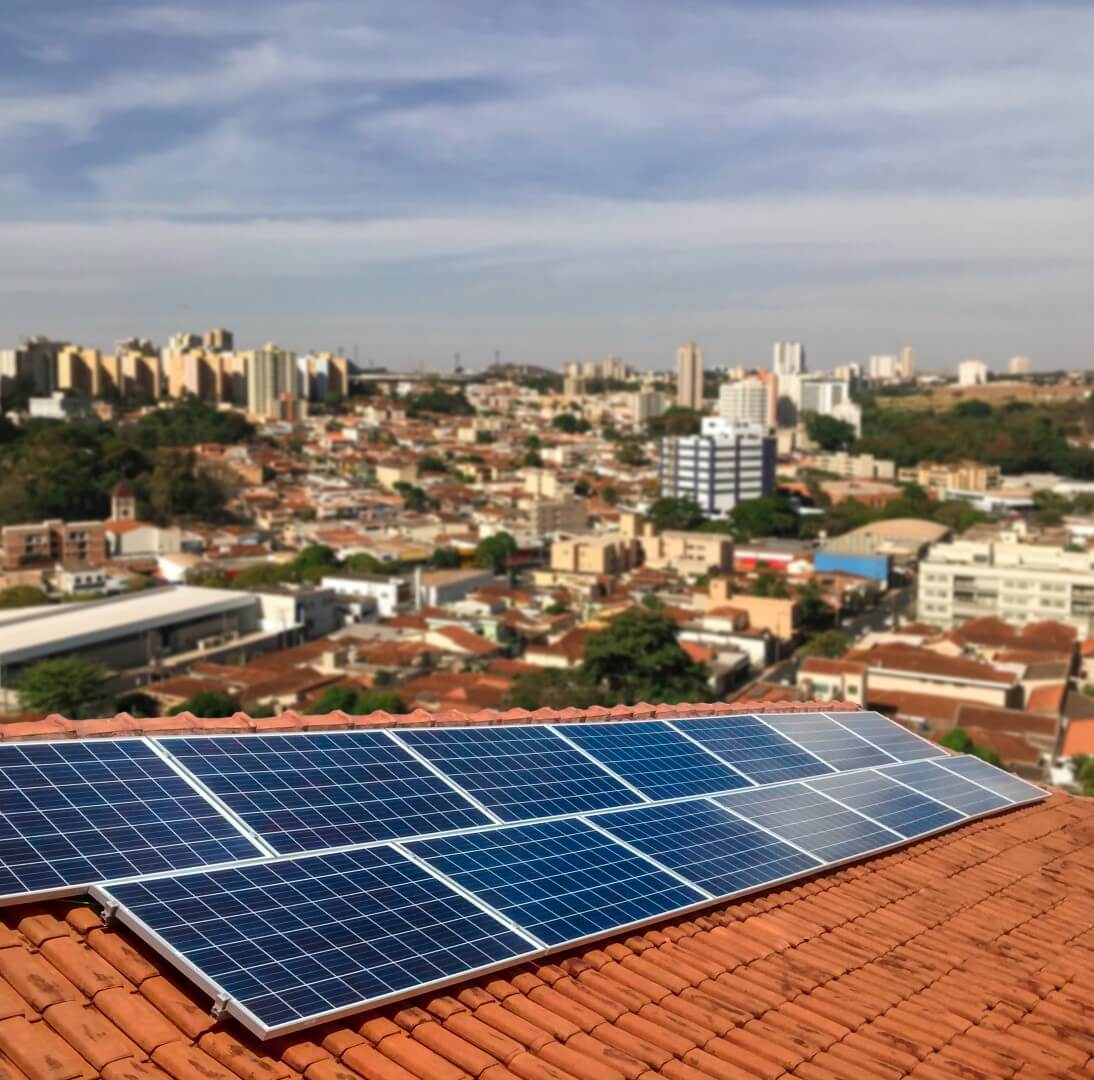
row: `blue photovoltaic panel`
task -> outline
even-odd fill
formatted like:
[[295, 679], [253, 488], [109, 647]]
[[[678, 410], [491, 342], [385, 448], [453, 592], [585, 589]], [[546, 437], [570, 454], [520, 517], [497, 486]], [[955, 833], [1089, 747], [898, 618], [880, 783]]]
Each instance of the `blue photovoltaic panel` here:
[[490, 818], [383, 733], [362, 731], [354, 732], [262, 736], [170, 738], [159, 742], [279, 853], [286, 854], [445, 831], [490, 824]]
[[1041, 789], [1020, 779], [973, 756], [946, 756], [938, 762], [940, 766], [967, 779], [983, 786], [1003, 797], [1013, 804], [1026, 802], [1047, 797], [1047, 793]]
[[671, 726], [680, 730], [729, 763], [759, 785], [831, 773], [832, 769], [818, 758], [800, 748], [751, 715], [729, 716], [672, 720]]
[[254, 858], [263, 853], [206, 799], [199, 794], [143, 741], [130, 740], [0, 745], [0, 896], [31, 894], [104, 880]]
[[930, 761], [909, 763], [884, 769], [884, 775], [898, 780], [930, 797], [947, 804], [966, 815], [974, 816], [1010, 805], [1008, 799], [964, 779]]
[[879, 773], [866, 771], [858, 773], [831, 776], [809, 781], [810, 786], [906, 837], [921, 835], [962, 820], [961, 814], [928, 797], [901, 785]]
[[894, 722], [875, 712], [848, 711], [836, 714], [834, 718], [841, 724], [901, 761], [915, 761], [927, 758], [945, 756], [945, 750], [917, 736]]
[[383, 847], [291, 859], [108, 887], [107, 894], [121, 906], [121, 914], [148, 928], [255, 1018], [248, 1026], [265, 1036], [328, 1013], [351, 1009], [416, 988], [522, 958], [535, 950], [525, 939], [391, 847]]
[[795, 713], [776, 715], [764, 715], [763, 720], [839, 771], [850, 770], [892, 763], [894, 759], [833, 721], [818, 713]]
[[399, 730], [399, 737], [505, 822], [569, 814], [634, 804], [641, 798], [600, 767], [559, 738], [549, 728], [533, 725], [514, 727], [471, 727]]
[[832, 801], [799, 783], [795, 783], [768, 789], [745, 791], [715, 798], [718, 804], [796, 844], [825, 862], [835, 862], [854, 857], [902, 841], [901, 836]]
[[777, 881], [821, 866], [820, 861], [704, 800], [693, 800], [598, 815], [593, 819], [597, 825], [716, 896], [724, 896]]
[[416, 841], [406, 845], [408, 850], [548, 945], [555, 946], [612, 931], [620, 927], [662, 916], [704, 900], [702, 895], [577, 819], [499, 828], [473, 834]]
[[561, 733], [653, 800], [708, 794], [751, 786], [746, 778], [659, 721], [568, 724]]

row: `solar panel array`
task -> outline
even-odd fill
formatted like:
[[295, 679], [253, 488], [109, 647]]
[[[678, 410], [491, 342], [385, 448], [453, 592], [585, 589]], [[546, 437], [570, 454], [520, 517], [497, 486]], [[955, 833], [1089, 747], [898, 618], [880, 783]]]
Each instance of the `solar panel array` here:
[[0, 874], [9, 899], [91, 888], [94, 895], [263, 1038], [534, 955], [762, 888], [914, 839], [995, 810], [1044, 797], [1040, 790], [975, 758], [953, 757], [875, 714], [802, 713], [626, 723], [215, 736], [0, 746]]

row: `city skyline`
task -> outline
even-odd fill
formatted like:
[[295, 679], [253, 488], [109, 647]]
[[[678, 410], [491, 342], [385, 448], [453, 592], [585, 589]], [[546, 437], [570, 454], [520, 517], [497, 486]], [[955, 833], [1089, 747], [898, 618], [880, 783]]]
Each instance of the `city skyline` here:
[[1090, 365], [1086, 296], [1094, 279], [1088, 153], [1092, 88], [1083, 47], [1094, 29], [1094, 11], [1073, 5], [995, 5], [989, 22], [975, 4], [719, 4], [567, 6], [563, 12], [473, 2], [458, 11], [427, 1], [394, 11], [339, 2], [246, 4], [100, 5], [92, 12], [67, 0], [49, 7], [16, 2], [0, 127], [0, 238], [9, 257], [0, 273], [0, 343], [41, 332], [101, 348], [132, 332], [162, 340], [179, 329], [229, 324], [252, 346], [271, 339], [296, 350], [358, 346], [361, 364], [449, 367], [457, 350], [471, 367], [493, 358], [550, 366], [616, 352], [639, 369], [666, 368], [683, 340], [703, 345], [708, 366], [761, 366], [777, 338], [805, 341], [813, 366], [826, 370], [913, 342], [923, 369], [952, 368], [972, 356], [1003, 372], [1011, 355], [1029, 355], [1033, 371]]

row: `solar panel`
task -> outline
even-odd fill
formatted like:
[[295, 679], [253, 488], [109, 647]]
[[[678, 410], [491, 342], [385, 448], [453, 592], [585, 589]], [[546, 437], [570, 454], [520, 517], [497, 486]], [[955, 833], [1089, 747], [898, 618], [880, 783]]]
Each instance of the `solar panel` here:
[[1005, 797], [964, 779], [948, 770], [940, 768], [936, 762], [925, 761], [909, 763], [884, 769], [884, 775], [896, 779], [922, 793], [940, 801], [969, 816], [974, 816], [1010, 805]]
[[476, 727], [399, 730], [398, 739], [409, 745], [500, 818], [510, 822], [550, 816], [580, 813], [641, 802], [641, 797], [544, 726]]
[[489, 824], [491, 819], [393, 740], [378, 731], [231, 737], [166, 738], [159, 742], [280, 854], [286, 854], [445, 831]]
[[838, 862], [899, 842], [901, 836], [836, 803], [798, 782], [769, 789], [744, 791], [714, 798], [717, 804], [799, 846], [825, 862]]
[[773, 783], [829, 773], [832, 769], [818, 758], [797, 746], [751, 715], [730, 716], [671, 720], [671, 725], [701, 744], [758, 784]]
[[816, 713], [795, 713], [778, 715], [764, 715], [763, 721], [839, 771], [849, 770], [892, 763], [894, 759], [822, 714]]
[[0, 746], [0, 899], [58, 890], [111, 878], [154, 873], [259, 857], [263, 852], [141, 739], [12, 744]]
[[119, 905], [117, 915], [175, 962], [201, 974], [205, 991], [230, 999], [228, 1010], [262, 1038], [293, 1030], [322, 1017], [332, 1016], [532, 955], [537, 949], [518, 933], [393, 848], [384, 847], [294, 858], [94, 889], [99, 902]]
[[821, 865], [820, 861], [705, 800], [694, 800], [597, 815], [590, 820], [615, 836], [716, 896], [726, 896], [814, 869]]
[[1015, 804], [1046, 798], [1048, 793], [1034, 785], [1020, 779], [1012, 774], [993, 766], [974, 756], [968, 755], [948, 756], [938, 762], [941, 767], [966, 779], [983, 786]]
[[745, 777], [661, 722], [612, 722], [567, 725], [561, 733], [627, 781], [655, 800], [707, 794], [751, 786]]
[[959, 822], [963, 818], [960, 813], [920, 793], [903, 786], [877, 772], [866, 771], [857, 773], [832, 776], [809, 781], [808, 785], [906, 837], [922, 835], [944, 826]]
[[571, 943], [684, 909], [704, 900], [705, 896], [581, 821], [574, 819], [493, 829], [477, 833], [415, 841], [406, 845], [406, 849], [549, 946]]
[[936, 745], [918, 736], [876, 712], [857, 712], [837, 713], [831, 718], [900, 761], [913, 761], [934, 757], [945, 756], [945, 751]]

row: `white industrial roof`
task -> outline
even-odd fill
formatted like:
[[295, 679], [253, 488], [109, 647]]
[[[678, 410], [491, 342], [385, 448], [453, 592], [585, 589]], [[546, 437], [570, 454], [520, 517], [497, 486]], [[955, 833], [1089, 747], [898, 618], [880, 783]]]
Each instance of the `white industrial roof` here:
[[0, 664], [24, 663], [60, 653], [209, 615], [245, 608], [256, 603], [255, 597], [244, 592], [189, 586], [156, 588], [111, 599], [28, 609], [24, 618], [0, 622]]

